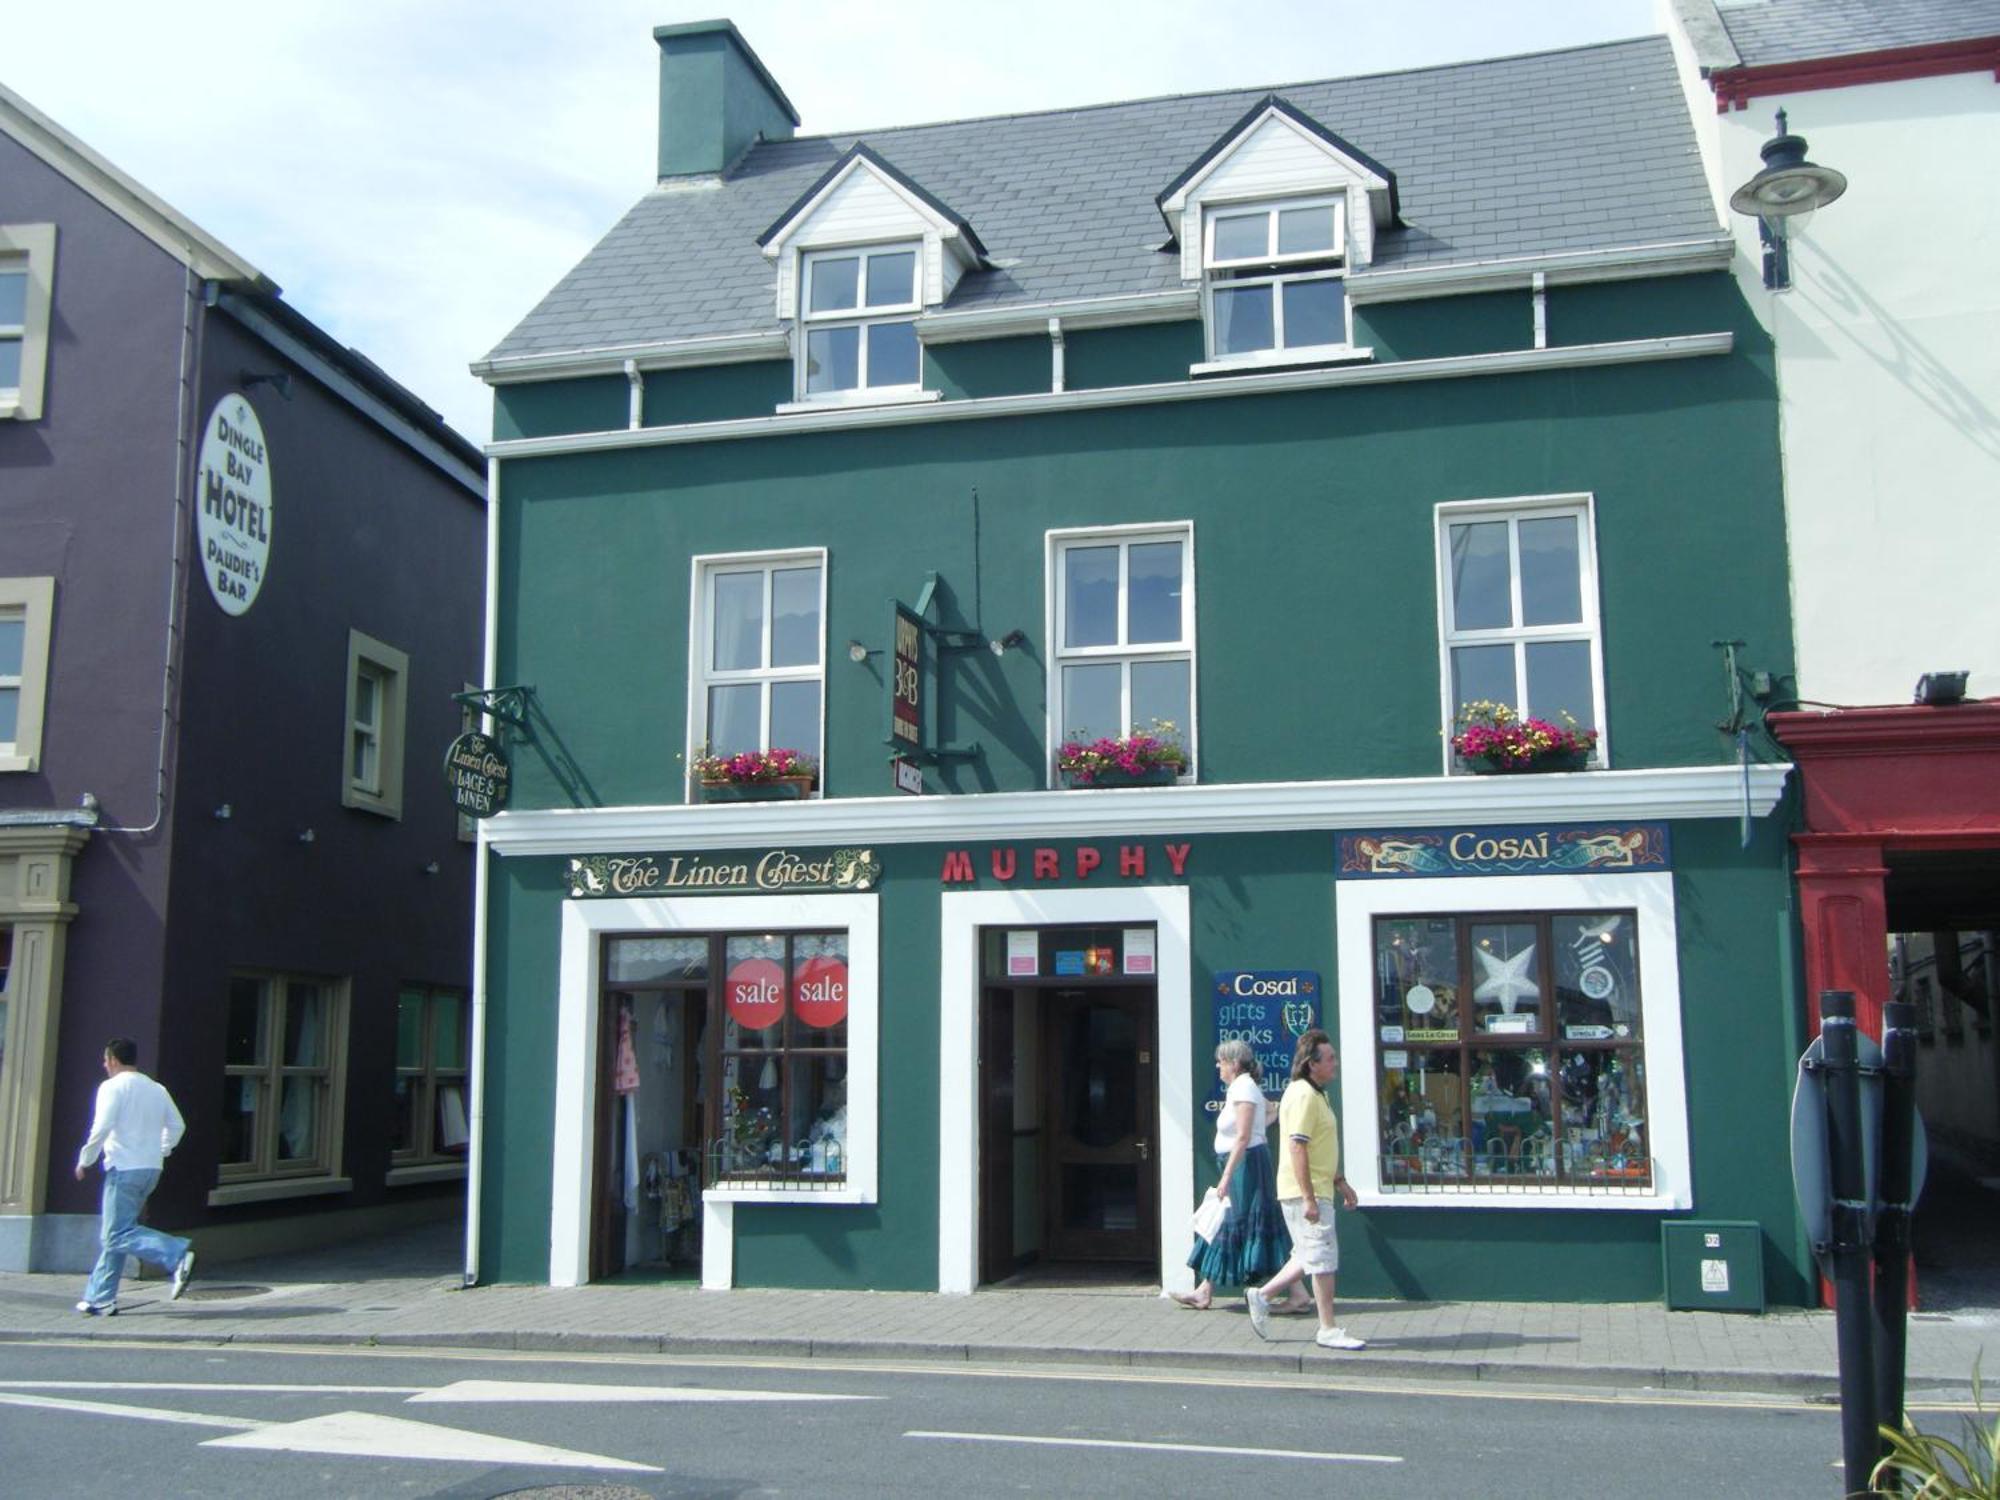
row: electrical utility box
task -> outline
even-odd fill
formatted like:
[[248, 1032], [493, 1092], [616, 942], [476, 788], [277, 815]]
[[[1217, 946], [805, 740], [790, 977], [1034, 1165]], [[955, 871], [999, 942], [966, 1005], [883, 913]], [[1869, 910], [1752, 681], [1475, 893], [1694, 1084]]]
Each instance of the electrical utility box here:
[[1765, 1311], [1761, 1225], [1753, 1221], [1683, 1221], [1662, 1222], [1663, 1283], [1667, 1308], [1675, 1310]]

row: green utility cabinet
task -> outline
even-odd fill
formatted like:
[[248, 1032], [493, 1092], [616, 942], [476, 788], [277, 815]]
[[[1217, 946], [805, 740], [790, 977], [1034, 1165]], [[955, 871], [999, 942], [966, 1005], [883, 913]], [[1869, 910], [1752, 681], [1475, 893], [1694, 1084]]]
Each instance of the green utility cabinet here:
[[1663, 1283], [1667, 1308], [1675, 1310], [1724, 1310], [1762, 1313], [1765, 1309], [1761, 1225], [1754, 1221], [1670, 1221], [1662, 1223]]

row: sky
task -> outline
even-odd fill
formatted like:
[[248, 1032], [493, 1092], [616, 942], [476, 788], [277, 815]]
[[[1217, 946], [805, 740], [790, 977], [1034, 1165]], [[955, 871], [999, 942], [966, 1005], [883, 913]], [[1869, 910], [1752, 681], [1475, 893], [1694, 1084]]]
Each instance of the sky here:
[[997, 5], [884, 0], [272, 0], [251, 8], [206, 0], [95, 0], [17, 7], [6, 26], [0, 82], [260, 269], [298, 311], [375, 361], [477, 443], [490, 437], [490, 393], [466, 368], [488, 351], [654, 183], [658, 61], [653, 26], [726, 16], [734, 22], [802, 116], [801, 135], [844, 134], [896, 125], [1372, 73], [1592, 43], [1657, 32], [1654, 0], [1272, 0], [1231, 7], [1193, 0], [1003, 0]]

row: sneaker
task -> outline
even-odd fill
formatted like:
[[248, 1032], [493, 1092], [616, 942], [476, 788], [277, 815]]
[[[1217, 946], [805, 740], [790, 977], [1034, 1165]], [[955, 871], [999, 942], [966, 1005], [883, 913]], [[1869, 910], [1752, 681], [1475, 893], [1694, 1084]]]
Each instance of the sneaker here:
[[1364, 1340], [1349, 1335], [1344, 1328], [1337, 1326], [1319, 1329], [1315, 1339], [1316, 1344], [1323, 1348], [1351, 1351], [1363, 1349], [1367, 1346]]
[[189, 1249], [180, 1260], [172, 1275], [169, 1296], [169, 1300], [177, 1300], [182, 1296], [193, 1273], [196, 1258], [193, 1250]]
[[117, 1315], [118, 1310], [115, 1303], [102, 1305], [92, 1303], [87, 1300], [79, 1300], [75, 1305], [76, 1311], [85, 1315], [94, 1317], [103, 1316], [108, 1317]]
[[1258, 1287], [1250, 1286], [1245, 1289], [1246, 1304], [1252, 1328], [1261, 1339], [1270, 1339], [1269, 1326], [1270, 1303]]

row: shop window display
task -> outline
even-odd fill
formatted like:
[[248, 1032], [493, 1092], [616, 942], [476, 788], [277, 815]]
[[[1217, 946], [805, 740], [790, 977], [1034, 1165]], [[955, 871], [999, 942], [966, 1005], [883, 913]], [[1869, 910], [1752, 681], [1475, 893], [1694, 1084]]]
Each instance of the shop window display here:
[[1576, 912], [1383, 917], [1374, 922], [1375, 996], [1383, 1186], [1393, 1192], [1432, 1185], [1611, 1189], [1651, 1187], [1653, 1166], [1647, 1153], [1644, 1059], [1634, 913]]
[[718, 1178], [777, 1177], [829, 1181], [843, 1178], [846, 1143], [847, 949], [845, 933], [728, 936], [724, 941], [719, 1003], [719, 1092], [712, 1102], [714, 1175]]

